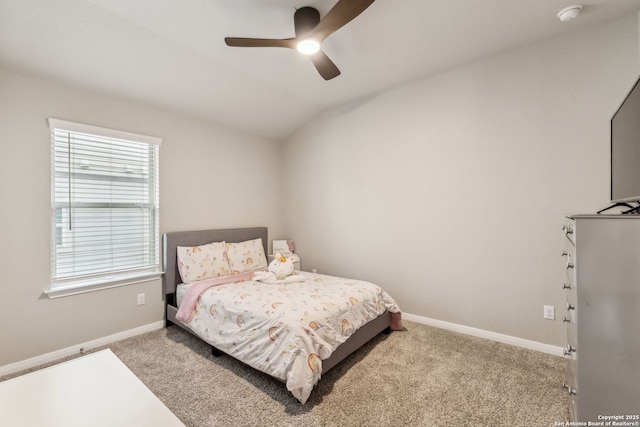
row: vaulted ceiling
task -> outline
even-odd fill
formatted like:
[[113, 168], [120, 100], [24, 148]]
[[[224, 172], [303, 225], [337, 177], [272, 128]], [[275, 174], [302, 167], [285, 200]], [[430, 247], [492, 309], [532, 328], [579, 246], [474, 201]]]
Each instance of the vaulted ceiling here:
[[293, 17], [296, 7], [313, 6], [324, 16], [337, 0], [0, 0], [0, 66], [21, 72], [104, 93], [114, 94], [230, 127], [276, 139], [285, 138], [321, 111], [436, 73], [515, 48], [632, 14], [638, 15], [640, 0], [583, 0], [584, 9], [578, 19], [563, 23], [555, 17], [559, 10], [572, 4], [572, 0], [378, 0], [354, 20], [325, 40], [323, 49], [341, 71], [341, 75], [327, 82], [319, 76], [308, 58], [293, 50], [278, 48], [233, 48], [225, 45], [224, 36], [275, 38], [294, 37]]

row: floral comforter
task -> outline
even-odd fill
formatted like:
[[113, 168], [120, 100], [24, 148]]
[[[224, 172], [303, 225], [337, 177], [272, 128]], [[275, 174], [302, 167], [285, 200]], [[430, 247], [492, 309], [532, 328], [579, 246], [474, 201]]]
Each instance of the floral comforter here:
[[217, 284], [202, 292], [194, 306], [190, 321], [186, 325], [198, 335], [213, 346], [257, 369], [286, 382], [287, 389], [302, 403], [306, 402], [314, 386], [321, 377], [322, 360], [326, 359], [361, 326], [387, 311], [400, 314], [399, 306], [382, 288], [369, 282], [304, 272], [305, 281], [301, 282], [269, 284], [250, 280], [234, 283]]

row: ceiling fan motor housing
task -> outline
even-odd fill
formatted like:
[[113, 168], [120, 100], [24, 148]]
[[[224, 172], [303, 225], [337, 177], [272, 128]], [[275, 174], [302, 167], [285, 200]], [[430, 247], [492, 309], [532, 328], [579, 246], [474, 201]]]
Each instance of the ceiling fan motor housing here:
[[300, 37], [314, 29], [320, 21], [320, 15], [318, 10], [314, 8], [310, 7], [303, 7], [295, 11], [294, 16], [294, 25], [296, 37]]

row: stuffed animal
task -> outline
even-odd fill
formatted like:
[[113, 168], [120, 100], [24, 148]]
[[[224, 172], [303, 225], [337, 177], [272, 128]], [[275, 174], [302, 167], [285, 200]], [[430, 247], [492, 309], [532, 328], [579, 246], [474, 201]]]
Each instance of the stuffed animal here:
[[268, 271], [276, 275], [277, 280], [282, 280], [293, 273], [294, 269], [293, 262], [289, 259], [285, 258], [282, 254], [276, 253], [273, 260], [269, 264]]

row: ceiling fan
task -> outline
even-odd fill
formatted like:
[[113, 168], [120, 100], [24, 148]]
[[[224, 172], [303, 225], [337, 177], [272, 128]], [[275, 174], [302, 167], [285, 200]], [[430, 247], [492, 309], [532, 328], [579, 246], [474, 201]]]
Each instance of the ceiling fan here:
[[338, 68], [321, 49], [321, 45], [324, 40], [359, 15], [372, 4], [375, 0], [339, 0], [329, 12], [321, 20], [318, 10], [307, 6], [296, 10], [294, 14], [294, 23], [295, 37], [283, 39], [246, 38], [226, 37], [225, 42], [228, 46], [239, 47], [279, 47], [295, 49], [309, 56], [316, 69], [326, 81], [338, 76], [340, 72]]

